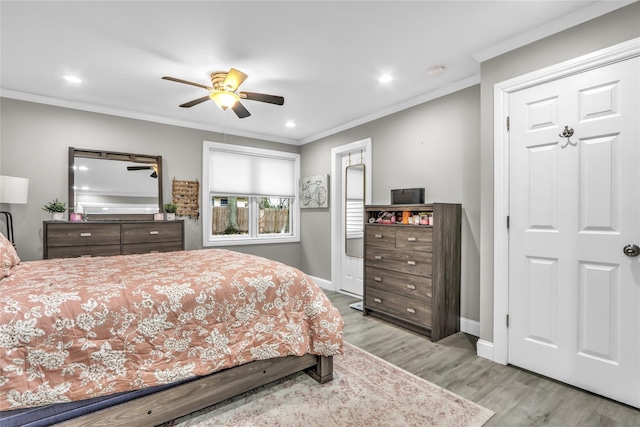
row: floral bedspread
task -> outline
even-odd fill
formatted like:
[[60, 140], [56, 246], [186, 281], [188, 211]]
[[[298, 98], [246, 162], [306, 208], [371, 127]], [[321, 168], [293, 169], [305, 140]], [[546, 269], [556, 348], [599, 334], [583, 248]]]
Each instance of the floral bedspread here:
[[303, 354], [337, 355], [342, 352], [343, 321], [339, 313], [313, 281], [295, 268], [259, 257], [218, 249], [93, 258], [60, 259], [26, 262], [12, 267], [10, 276], [0, 280], [0, 411], [77, 400], [168, 383], [213, 372], [255, 360]]

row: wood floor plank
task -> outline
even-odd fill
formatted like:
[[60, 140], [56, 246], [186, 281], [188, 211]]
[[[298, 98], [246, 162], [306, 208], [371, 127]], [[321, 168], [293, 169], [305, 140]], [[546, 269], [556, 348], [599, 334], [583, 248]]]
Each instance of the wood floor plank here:
[[412, 373], [490, 409], [496, 413], [484, 427], [537, 426], [588, 427], [640, 427], [640, 410], [619, 403], [515, 367], [497, 364], [477, 356], [476, 351], [477, 338], [460, 332], [435, 343], [425, 337], [395, 326], [370, 316], [362, 316], [362, 312], [353, 309], [348, 306], [359, 299], [337, 292], [325, 291], [328, 297], [340, 311], [345, 321], [345, 340], [350, 343]]

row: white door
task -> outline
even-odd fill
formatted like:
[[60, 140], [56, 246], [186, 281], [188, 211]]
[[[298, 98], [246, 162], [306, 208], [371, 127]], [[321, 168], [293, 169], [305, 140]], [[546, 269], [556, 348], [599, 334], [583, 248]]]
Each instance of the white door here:
[[[342, 231], [342, 256], [340, 290], [359, 296], [363, 296], [364, 270], [363, 246], [364, 234], [363, 216], [364, 218], [365, 178], [364, 169], [360, 166], [363, 162], [362, 151], [350, 153], [343, 156], [342, 161], [343, 184], [342, 189], [342, 216], [343, 220]], [[347, 173], [348, 168], [352, 173]], [[360, 220], [358, 225], [358, 216]]]
[[[628, 244], [640, 245], [640, 86], [640, 59], [636, 57], [511, 94], [509, 100], [510, 129], [509, 262], [509, 340], [508, 359], [510, 363], [640, 408], [640, 257], [625, 256], [622, 249]], [[566, 125], [575, 132], [569, 139], [560, 136]]]

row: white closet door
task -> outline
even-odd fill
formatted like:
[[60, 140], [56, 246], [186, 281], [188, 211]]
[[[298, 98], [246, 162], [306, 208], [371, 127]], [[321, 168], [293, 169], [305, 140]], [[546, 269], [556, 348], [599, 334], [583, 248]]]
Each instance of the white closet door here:
[[[640, 257], [626, 256], [622, 249], [628, 245], [640, 245], [640, 84], [640, 59], [637, 57], [514, 93], [510, 97], [510, 146], [509, 317], [509, 363], [519, 366], [640, 408]], [[559, 136], [567, 126], [575, 131], [572, 137], [566, 138]]]

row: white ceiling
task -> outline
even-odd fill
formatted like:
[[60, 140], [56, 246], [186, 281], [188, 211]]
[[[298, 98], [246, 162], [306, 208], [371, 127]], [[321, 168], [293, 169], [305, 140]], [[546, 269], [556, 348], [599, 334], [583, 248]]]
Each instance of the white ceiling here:
[[[1, 1], [0, 6], [1, 30], [0, 95], [8, 97], [300, 145], [479, 82], [480, 62], [628, 4], [634, 1], [233, 1]], [[226, 71], [233, 66], [249, 75], [240, 90], [285, 96], [284, 107], [244, 100], [243, 104], [253, 115], [239, 120], [231, 110], [223, 112], [211, 100], [186, 110], [177, 105], [207, 95], [206, 90], [160, 79], [166, 75], [208, 85], [211, 71]], [[429, 77], [426, 70], [435, 65], [447, 67], [443, 76]], [[79, 85], [62, 80], [63, 75], [76, 75], [84, 81]], [[377, 79], [383, 73], [393, 74], [393, 81], [382, 85]], [[296, 122], [294, 129], [284, 126], [287, 120]]]

